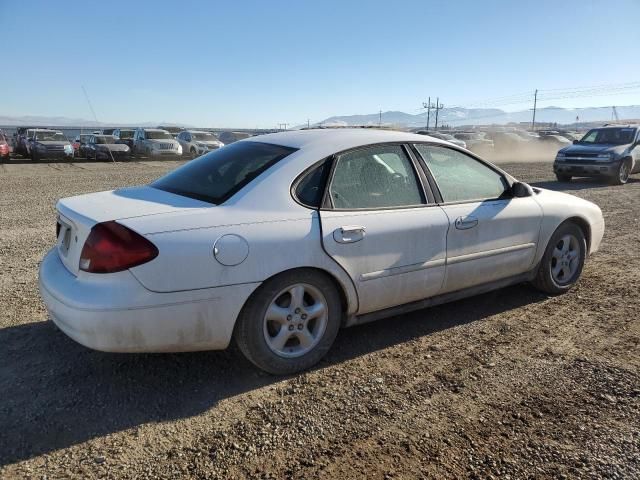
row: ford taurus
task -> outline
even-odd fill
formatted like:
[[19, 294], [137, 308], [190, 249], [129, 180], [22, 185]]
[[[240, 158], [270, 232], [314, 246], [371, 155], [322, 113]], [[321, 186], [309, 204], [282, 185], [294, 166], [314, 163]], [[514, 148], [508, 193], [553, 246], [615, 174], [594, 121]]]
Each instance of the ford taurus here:
[[597, 205], [573, 196], [528, 186], [484, 160], [447, 142], [416, 134], [358, 129], [282, 132], [239, 141], [184, 165], [148, 185], [64, 198], [57, 203], [57, 241], [40, 266], [40, 291], [52, 319], [69, 337], [93, 349], [117, 352], [175, 352], [226, 348], [233, 338], [249, 360], [269, 373], [287, 374], [311, 367], [327, 353], [341, 326], [349, 326], [527, 281], [548, 294], [563, 294], [577, 282], [587, 256], [598, 249], [605, 229], [602, 214]]

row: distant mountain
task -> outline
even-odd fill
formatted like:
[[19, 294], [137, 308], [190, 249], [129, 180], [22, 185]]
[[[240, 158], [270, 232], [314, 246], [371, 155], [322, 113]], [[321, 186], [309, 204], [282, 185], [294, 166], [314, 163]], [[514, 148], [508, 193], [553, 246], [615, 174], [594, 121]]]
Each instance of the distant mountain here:
[[[441, 109], [438, 114], [438, 125], [449, 125], [453, 126], [499, 124], [527, 122], [532, 121], [532, 110], [526, 110], [509, 113], [499, 109], [468, 109], [459, 107]], [[559, 107], [544, 107], [536, 110], [536, 122], [553, 122], [561, 124], [569, 124], [578, 122], [587, 122], [606, 121], [612, 119], [612, 107], [593, 107], [574, 109], [567, 109]], [[406, 127], [422, 127], [426, 125], [427, 119], [427, 113], [412, 114], [396, 111], [382, 112], [381, 123], [385, 125], [390, 125]], [[380, 121], [380, 113], [362, 115], [338, 116], [331, 117], [315, 125], [330, 126], [349, 126], [378, 125]], [[640, 105], [616, 107], [620, 119], [640, 119]], [[430, 117], [430, 125], [434, 126], [436, 113], [432, 110]]]
[[47, 116], [10, 116], [0, 115], [0, 126], [37, 126], [75, 127], [79, 126], [88, 127], [129, 126], [154, 127], [159, 125], [168, 126], [175, 126], [192, 127], [189, 125], [183, 125], [170, 122], [157, 122], [131, 123], [120, 123], [98, 122], [91, 120], [58, 116], [51, 117]]

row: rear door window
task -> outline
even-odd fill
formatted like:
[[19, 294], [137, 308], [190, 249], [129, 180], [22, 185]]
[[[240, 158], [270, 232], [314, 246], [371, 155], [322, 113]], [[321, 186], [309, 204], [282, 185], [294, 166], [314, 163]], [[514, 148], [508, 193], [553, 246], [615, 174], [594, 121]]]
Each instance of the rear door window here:
[[340, 155], [336, 160], [336, 164], [329, 192], [334, 207], [341, 209], [363, 209], [399, 207], [417, 205], [425, 203], [419, 182], [411, 161], [401, 145], [378, 145], [356, 150]]

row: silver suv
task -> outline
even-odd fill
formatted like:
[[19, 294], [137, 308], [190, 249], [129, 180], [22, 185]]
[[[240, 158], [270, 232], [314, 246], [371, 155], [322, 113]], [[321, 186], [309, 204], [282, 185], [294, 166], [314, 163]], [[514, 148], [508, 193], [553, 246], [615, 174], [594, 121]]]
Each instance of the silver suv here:
[[137, 128], [134, 134], [133, 141], [133, 153], [139, 155], [145, 155], [153, 157], [165, 157], [169, 156], [176, 157], [182, 155], [182, 148], [179, 142], [173, 138], [171, 134], [165, 130], [145, 128]]
[[177, 139], [183, 149], [183, 152], [188, 153], [193, 158], [211, 151], [216, 150], [224, 145], [213, 133], [204, 131], [188, 130], [179, 133]]

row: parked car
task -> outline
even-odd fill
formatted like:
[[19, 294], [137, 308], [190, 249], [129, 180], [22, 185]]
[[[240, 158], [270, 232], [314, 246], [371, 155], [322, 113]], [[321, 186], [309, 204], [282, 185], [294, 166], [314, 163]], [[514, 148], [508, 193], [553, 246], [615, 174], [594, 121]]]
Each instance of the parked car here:
[[157, 129], [161, 130], [165, 130], [171, 134], [173, 138], [177, 137], [179, 133], [185, 130], [183, 127], [173, 126], [158, 126]]
[[9, 161], [10, 159], [10, 155], [11, 149], [7, 138], [4, 133], [0, 131], [0, 161]]
[[466, 144], [467, 148], [473, 152], [480, 154], [487, 154], [492, 152], [494, 145], [492, 140], [486, 138], [485, 133], [481, 132], [458, 132], [451, 134], [457, 139], [464, 141]]
[[244, 132], [240, 132], [222, 131], [217, 134], [218, 139], [225, 145], [227, 145], [243, 139], [251, 138], [251, 134]]
[[28, 148], [28, 140], [33, 134], [34, 128], [30, 127], [18, 127], [14, 136], [14, 153], [18, 154], [24, 157], [30, 157], [31, 155]]
[[128, 146], [124, 144], [118, 144], [113, 136], [109, 135], [91, 135], [88, 140], [85, 146], [85, 150], [87, 159], [110, 161], [124, 161], [130, 159], [130, 150]]
[[583, 177], [603, 177], [608, 179], [610, 183], [619, 185], [627, 183], [630, 174], [640, 173], [640, 127], [633, 125], [621, 126], [620, 125], [591, 129], [579, 140], [574, 140], [574, 143], [559, 150], [554, 163], [554, 172], [558, 180], [564, 182], [570, 181], [574, 176]]
[[74, 155], [74, 148], [64, 134], [59, 131], [48, 129], [35, 129], [27, 131], [32, 135], [28, 138], [27, 149], [33, 161], [37, 161], [41, 159], [72, 159]]
[[175, 140], [171, 134], [165, 130], [144, 128], [138, 128], [135, 132], [133, 140], [133, 153], [137, 155], [145, 155], [153, 157], [168, 157], [166, 156], [178, 157], [182, 155], [182, 148], [177, 140]]
[[133, 140], [135, 133], [135, 129], [118, 128], [114, 130], [113, 135], [116, 140], [116, 143], [125, 144], [130, 148], [131, 152], [133, 152]]
[[493, 143], [494, 149], [502, 152], [511, 151], [516, 151], [524, 149], [532, 140], [531, 138], [527, 139], [513, 132], [492, 132], [486, 135]]
[[88, 141], [92, 134], [81, 134], [77, 135], [72, 143], [74, 150], [74, 155], [78, 157], [86, 157], [87, 153], [85, 147]]
[[451, 143], [462, 148], [467, 148], [465, 142], [454, 137], [452, 135], [440, 132], [423, 130], [415, 132], [418, 134], [431, 136], [431, 137], [446, 141]]
[[240, 141], [193, 160], [150, 184], [66, 198], [58, 201], [58, 241], [41, 262], [39, 277], [41, 295], [53, 321], [74, 340], [93, 349], [117, 352], [154, 352], [225, 349], [234, 337], [240, 349], [256, 366], [275, 374], [288, 374], [311, 367], [327, 353], [341, 326], [350, 326], [527, 281], [548, 294], [566, 293], [579, 279], [586, 257], [599, 249], [604, 230], [603, 216], [597, 205], [565, 193], [530, 187], [467, 151], [435, 139], [403, 132], [359, 129], [317, 130], [276, 133]]
[[182, 147], [183, 152], [189, 152], [190, 156], [193, 158], [217, 149], [225, 145], [212, 133], [204, 131], [187, 130], [179, 133], [177, 137], [177, 140]]
[[540, 141], [554, 148], [559, 148], [570, 145], [573, 142], [563, 136], [552, 134], [540, 135]]

